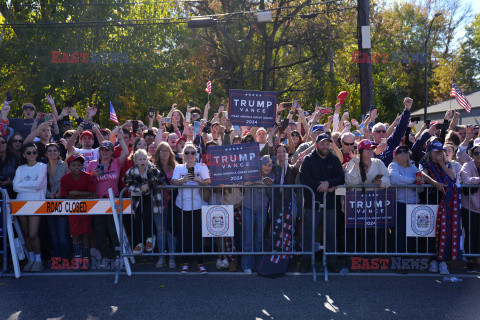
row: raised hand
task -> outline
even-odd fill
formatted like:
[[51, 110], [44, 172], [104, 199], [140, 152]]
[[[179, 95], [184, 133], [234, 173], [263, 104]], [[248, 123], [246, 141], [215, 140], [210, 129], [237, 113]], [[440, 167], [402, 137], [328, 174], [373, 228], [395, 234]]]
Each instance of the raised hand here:
[[413, 104], [413, 99], [409, 98], [410, 97], [406, 97], [404, 100], [404, 104], [407, 110], [410, 110]]

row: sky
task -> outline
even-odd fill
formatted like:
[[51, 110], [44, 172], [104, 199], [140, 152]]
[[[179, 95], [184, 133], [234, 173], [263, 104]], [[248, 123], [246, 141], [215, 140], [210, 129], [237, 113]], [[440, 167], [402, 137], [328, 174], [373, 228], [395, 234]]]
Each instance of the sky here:
[[[463, 3], [470, 3], [472, 6], [473, 15], [472, 20], [474, 15], [480, 14], [480, 0], [459, 0]], [[463, 28], [459, 28], [455, 36], [456, 39], [461, 41], [465, 33]], [[392, 4], [392, 3], [405, 1], [406, 2], [411, 2], [414, 0], [383, 0], [388, 4]], [[470, 24], [472, 21], [471, 19], [470, 21], [466, 21], [466, 25]], [[417, 0], [417, 4], [419, 1]]]

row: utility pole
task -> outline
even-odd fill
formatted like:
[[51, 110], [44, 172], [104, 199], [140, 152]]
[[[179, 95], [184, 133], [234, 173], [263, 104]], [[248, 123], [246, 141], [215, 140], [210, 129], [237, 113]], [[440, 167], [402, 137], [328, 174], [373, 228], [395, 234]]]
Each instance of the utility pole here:
[[361, 105], [362, 114], [366, 114], [370, 110], [370, 106], [375, 104], [374, 103], [373, 84], [371, 62], [370, 28], [369, 23], [369, 18], [370, 0], [357, 0], [357, 23], [358, 45], [358, 49], [360, 53], [359, 73], [360, 81]]

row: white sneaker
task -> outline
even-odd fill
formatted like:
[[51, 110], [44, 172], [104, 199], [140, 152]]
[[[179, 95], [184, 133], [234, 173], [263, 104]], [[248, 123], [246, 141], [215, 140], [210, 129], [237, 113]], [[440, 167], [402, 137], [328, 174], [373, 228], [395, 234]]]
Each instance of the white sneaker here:
[[252, 274], [252, 270], [250, 269], [244, 269], [244, 274], [246, 274], [251, 275]]
[[133, 254], [136, 255], [141, 255], [143, 253], [144, 249], [144, 245], [141, 243], [137, 244], [137, 245], [133, 251]]
[[162, 268], [164, 265], [165, 261], [164, 257], [159, 257], [159, 259], [157, 263], [156, 264], [156, 268]]
[[171, 269], [175, 269], [176, 267], [176, 265], [175, 258], [170, 258], [169, 261], [169, 268]]
[[447, 266], [445, 261], [442, 261], [439, 266], [440, 274], [443, 275], [448, 275], [450, 274]]
[[438, 272], [438, 265], [437, 261], [431, 261], [430, 266], [428, 270], [429, 272], [436, 273]]
[[227, 258], [223, 259], [221, 263], [222, 263], [222, 268], [224, 269], [228, 269], [229, 267], [229, 263]]

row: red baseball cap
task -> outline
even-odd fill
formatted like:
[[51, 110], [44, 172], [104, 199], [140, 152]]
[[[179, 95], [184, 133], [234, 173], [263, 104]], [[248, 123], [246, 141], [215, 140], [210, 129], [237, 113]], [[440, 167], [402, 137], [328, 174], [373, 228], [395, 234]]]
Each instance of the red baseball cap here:
[[343, 91], [338, 94], [337, 99], [338, 99], [340, 104], [342, 105], [343, 104], [345, 99], [348, 95], [349, 93], [347, 91]]
[[74, 154], [70, 155], [67, 159], [67, 164], [69, 165], [72, 161], [79, 160], [83, 163], [85, 162], [85, 158], [81, 155], [77, 154]]
[[362, 140], [358, 143], [357, 148], [358, 150], [367, 149], [375, 149], [376, 147], [376, 145], [371, 141], [367, 139], [363, 139], [365, 140]]
[[187, 142], [187, 139], [183, 137], [179, 138], [176, 142], [175, 146], [176, 148], [181, 141]]
[[88, 136], [87, 135], [91, 137], [93, 140], [94, 138], [94, 136], [92, 132], [88, 130], [86, 130], [82, 132], [80, 138], [81, 140], [84, 136]]

